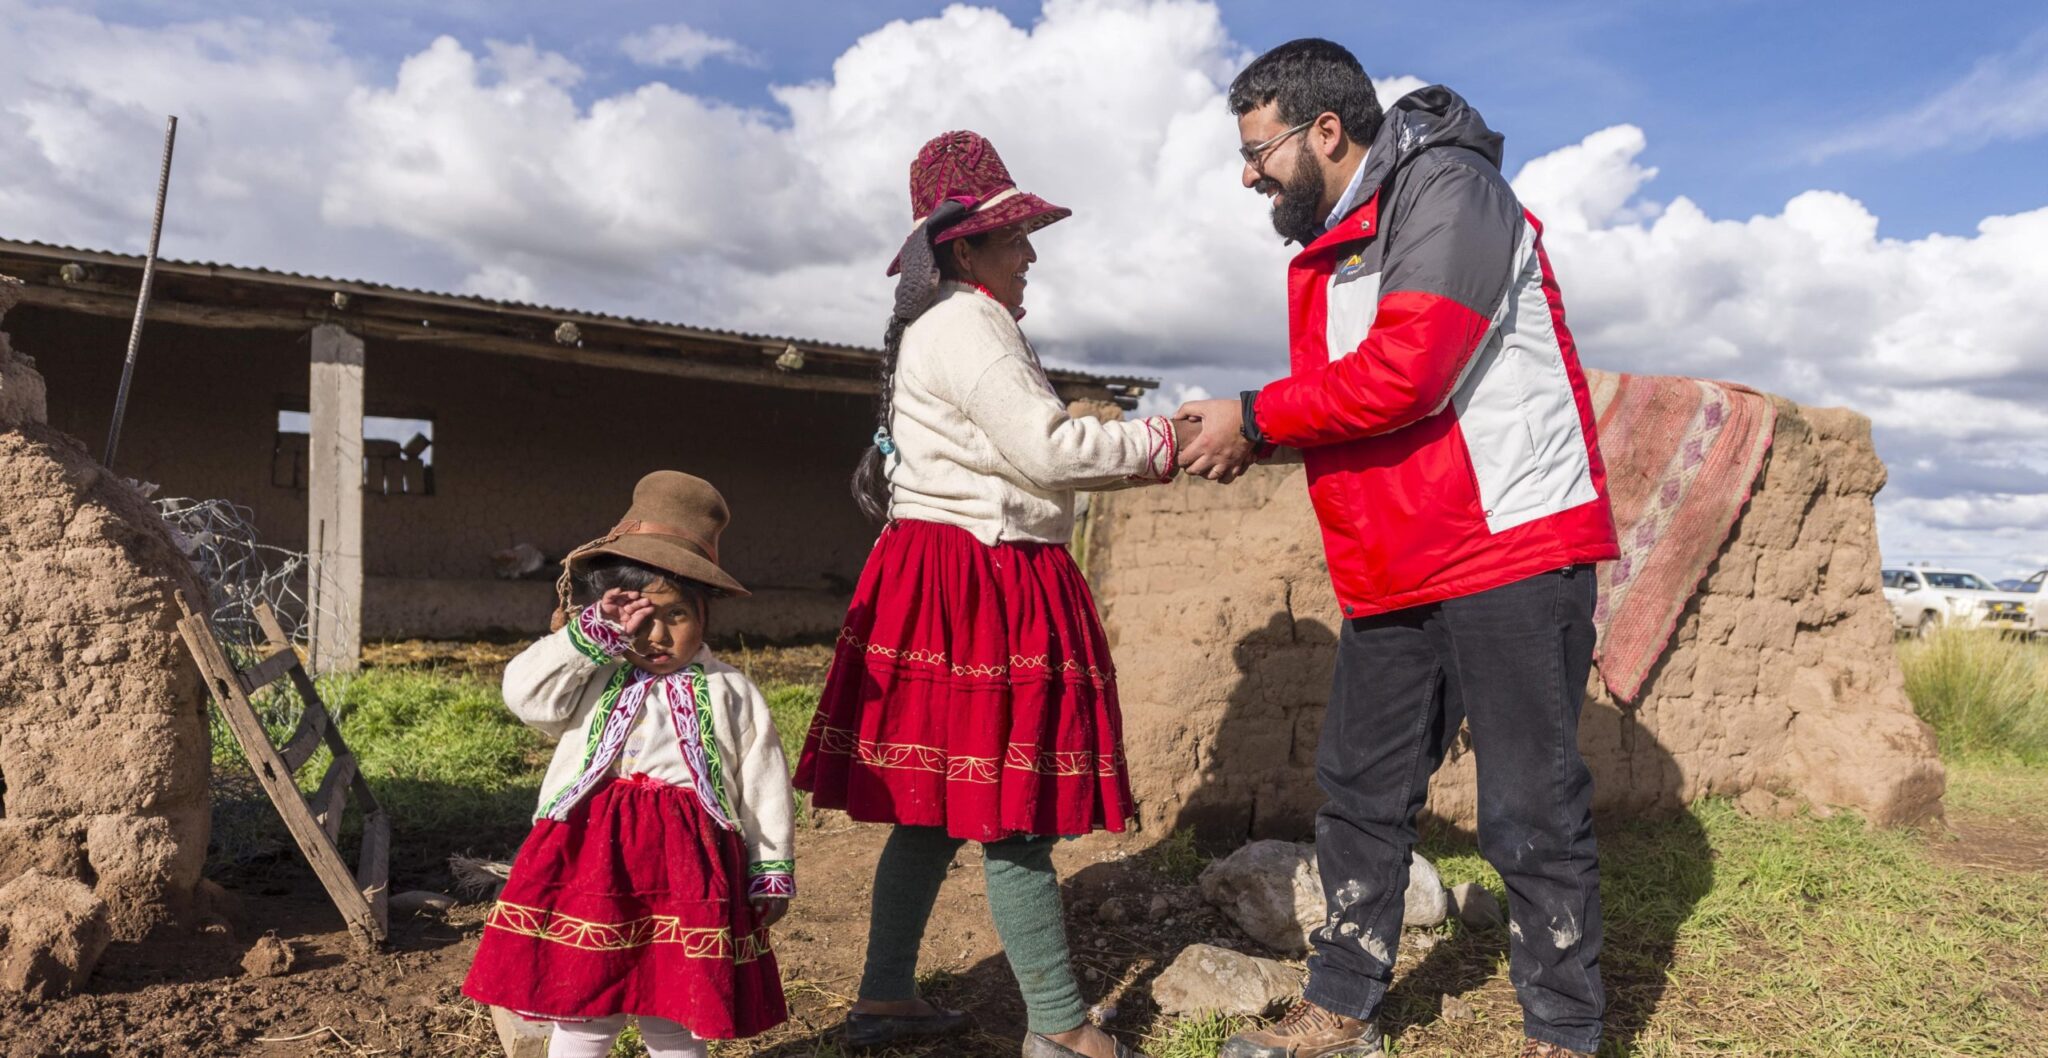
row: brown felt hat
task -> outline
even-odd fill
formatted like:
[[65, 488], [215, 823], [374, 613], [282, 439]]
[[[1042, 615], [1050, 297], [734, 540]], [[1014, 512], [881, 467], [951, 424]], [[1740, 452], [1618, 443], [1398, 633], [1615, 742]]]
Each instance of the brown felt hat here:
[[599, 554], [621, 556], [706, 585], [725, 595], [744, 596], [751, 594], [718, 565], [719, 537], [731, 519], [729, 509], [721, 494], [708, 481], [679, 471], [665, 470], [647, 474], [635, 486], [632, 503], [622, 520], [606, 535], [574, 550], [563, 561], [564, 570], [558, 585], [557, 627], [568, 618], [570, 582], [580, 563]]

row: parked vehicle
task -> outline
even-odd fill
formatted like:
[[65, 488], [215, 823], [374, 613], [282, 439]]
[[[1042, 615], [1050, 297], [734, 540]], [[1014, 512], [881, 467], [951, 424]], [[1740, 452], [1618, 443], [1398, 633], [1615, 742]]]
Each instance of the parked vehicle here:
[[2040, 574], [2036, 574], [2036, 594], [2000, 591], [1984, 578], [1965, 570], [1912, 567], [1883, 568], [1883, 593], [1892, 609], [1897, 630], [1924, 636], [1939, 628], [1992, 628], [2027, 633], [2037, 631], [2038, 585]]
[[2048, 608], [2048, 596], [2043, 595], [2044, 584], [2048, 584], [2048, 570], [2041, 570], [2020, 581], [2014, 592], [2028, 597], [2027, 606], [2028, 613], [2027, 624], [2029, 630], [2035, 637], [2048, 636], [2048, 613], [2044, 613], [2044, 608]]

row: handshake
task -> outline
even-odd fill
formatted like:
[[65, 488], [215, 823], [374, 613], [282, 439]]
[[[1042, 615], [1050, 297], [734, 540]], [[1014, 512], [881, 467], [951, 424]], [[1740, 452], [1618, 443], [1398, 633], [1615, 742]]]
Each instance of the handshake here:
[[1242, 403], [1234, 399], [1207, 399], [1184, 403], [1172, 417], [1179, 466], [1188, 473], [1226, 484], [1236, 479], [1253, 463], [1257, 453], [1254, 446], [1244, 435], [1242, 427]]

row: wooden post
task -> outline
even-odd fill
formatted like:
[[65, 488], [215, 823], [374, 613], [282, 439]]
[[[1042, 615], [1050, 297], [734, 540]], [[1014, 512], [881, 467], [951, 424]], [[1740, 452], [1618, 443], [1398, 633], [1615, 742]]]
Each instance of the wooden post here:
[[319, 672], [354, 671], [359, 665], [364, 578], [362, 541], [364, 346], [360, 338], [333, 324], [322, 324], [311, 331], [308, 540], [313, 669]]

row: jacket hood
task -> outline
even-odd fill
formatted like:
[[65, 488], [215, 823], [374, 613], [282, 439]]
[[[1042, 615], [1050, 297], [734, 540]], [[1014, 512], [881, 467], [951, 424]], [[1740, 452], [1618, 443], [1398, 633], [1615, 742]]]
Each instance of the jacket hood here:
[[1406, 94], [1386, 110], [1383, 124], [1369, 150], [1362, 188], [1375, 190], [1384, 186], [1394, 173], [1429, 149], [1444, 147], [1465, 147], [1478, 153], [1497, 169], [1502, 161], [1503, 139], [1461, 95], [1442, 85], [1434, 85]]

